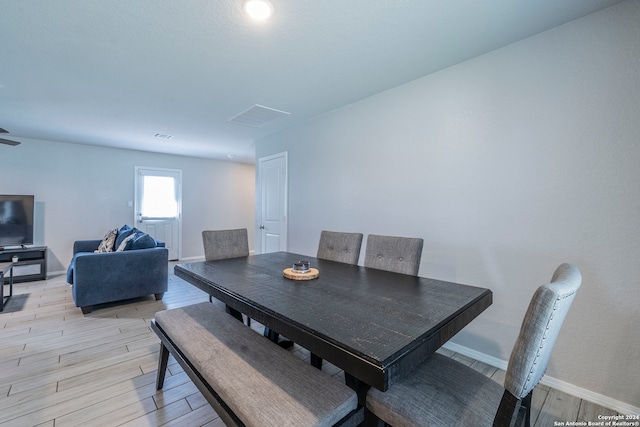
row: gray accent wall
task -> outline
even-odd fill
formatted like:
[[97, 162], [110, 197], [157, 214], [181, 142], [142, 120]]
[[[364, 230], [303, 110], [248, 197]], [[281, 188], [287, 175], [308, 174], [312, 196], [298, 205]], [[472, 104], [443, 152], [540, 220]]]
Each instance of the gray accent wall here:
[[0, 144], [0, 194], [33, 194], [35, 198], [35, 244], [49, 246], [48, 271], [54, 273], [66, 270], [71, 259], [73, 242], [79, 239], [101, 239], [109, 229], [128, 224], [133, 227], [134, 209], [127, 204], [134, 199], [134, 169], [139, 166], [182, 170], [183, 225], [182, 230], [182, 259], [205, 258], [201, 234], [204, 229], [248, 228], [249, 242], [253, 242], [255, 199], [255, 166], [222, 161], [110, 148], [15, 138], [23, 142], [15, 148]]
[[547, 373], [560, 384], [590, 400], [613, 401], [640, 408], [639, 328], [640, 320], [640, 144], [640, 1], [629, 1], [312, 119], [307, 124], [258, 140], [256, 158], [289, 151], [289, 250], [314, 255], [321, 230], [357, 232], [367, 234], [383, 234], [424, 238], [424, 247], [419, 275], [492, 288], [495, 303], [452, 341], [498, 362], [507, 360], [529, 301], [536, 287], [548, 282], [556, 267], [564, 261], [578, 265], [585, 280], [561, 331]]

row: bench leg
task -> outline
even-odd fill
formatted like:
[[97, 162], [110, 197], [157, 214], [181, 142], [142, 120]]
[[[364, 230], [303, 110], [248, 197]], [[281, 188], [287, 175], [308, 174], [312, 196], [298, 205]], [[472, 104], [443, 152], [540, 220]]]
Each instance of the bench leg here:
[[161, 345], [157, 372], [156, 389], [161, 390], [163, 386], [165, 376], [168, 363], [169, 351], [162, 342]]

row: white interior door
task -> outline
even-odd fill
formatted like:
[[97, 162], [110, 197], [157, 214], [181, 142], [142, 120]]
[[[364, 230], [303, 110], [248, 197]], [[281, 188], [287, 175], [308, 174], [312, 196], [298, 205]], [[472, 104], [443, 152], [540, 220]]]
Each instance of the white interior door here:
[[162, 169], [141, 167], [136, 167], [135, 202], [135, 223], [137, 228], [147, 233], [156, 239], [164, 242], [169, 252], [169, 260], [180, 260], [181, 212], [181, 170]]
[[257, 210], [258, 215], [257, 222], [258, 229], [256, 233], [256, 252], [265, 253], [287, 250], [287, 173], [287, 152], [258, 159], [258, 188], [260, 192]]

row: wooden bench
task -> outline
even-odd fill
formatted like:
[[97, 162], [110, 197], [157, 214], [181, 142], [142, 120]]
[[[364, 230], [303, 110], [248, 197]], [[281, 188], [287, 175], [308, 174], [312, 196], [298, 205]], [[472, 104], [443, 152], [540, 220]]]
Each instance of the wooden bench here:
[[344, 384], [313, 367], [236, 320], [216, 305], [207, 302], [158, 312], [150, 324], [161, 340], [161, 344], [156, 387], [162, 390], [169, 354], [172, 354], [227, 426], [283, 427], [320, 426], [355, 426], [362, 420], [363, 412], [357, 405], [357, 393]]

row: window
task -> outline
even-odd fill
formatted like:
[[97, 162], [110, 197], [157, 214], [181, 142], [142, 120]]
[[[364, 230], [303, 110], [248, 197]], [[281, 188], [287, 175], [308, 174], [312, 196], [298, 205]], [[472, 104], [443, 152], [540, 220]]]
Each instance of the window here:
[[142, 175], [141, 202], [140, 215], [142, 220], [177, 218], [179, 213], [176, 191], [176, 181], [174, 177], [168, 176], [160, 176]]

